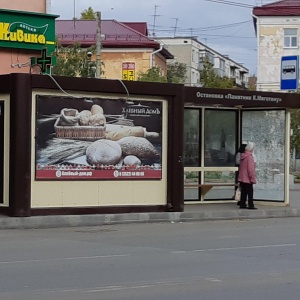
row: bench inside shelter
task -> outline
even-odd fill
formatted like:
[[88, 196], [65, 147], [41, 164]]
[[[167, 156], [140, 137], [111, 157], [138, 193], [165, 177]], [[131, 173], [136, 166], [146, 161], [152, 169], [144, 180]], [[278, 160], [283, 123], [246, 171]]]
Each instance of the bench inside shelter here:
[[203, 184], [188, 184], [184, 185], [184, 188], [200, 188], [200, 192], [202, 197], [204, 197], [212, 188], [217, 187], [229, 186], [236, 187], [238, 186], [238, 184], [232, 183], [205, 183]]

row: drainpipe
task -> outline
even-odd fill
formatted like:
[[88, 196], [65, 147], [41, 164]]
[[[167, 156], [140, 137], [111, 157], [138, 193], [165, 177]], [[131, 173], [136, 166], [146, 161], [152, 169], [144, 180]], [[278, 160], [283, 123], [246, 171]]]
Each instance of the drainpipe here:
[[99, 12], [96, 12], [97, 16], [97, 31], [96, 48], [96, 72], [95, 77], [97, 78], [101, 78], [101, 12], [97, 11]]
[[[260, 55], [260, 45], [259, 43], [260, 39], [259, 34], [260, 36], [259, 27], [259, 19], [252, 13], [251, 12], [252, 17], [256, 20], [256, 29], [257, 51], [257, 58], [256, 75], [256, 79], [257, 77], [256, 84], [256, 90], [257, 90], [261, 91], [262, 89], [260, 87], [260, 82], [258, 82], [259, 65], [260, 63], [259, 59]], [[250, 75], [251, 77], [251, 74]]]
[[157, 50], [151, 53], [150, 60], [150, 70], [153, 66], [153, 55], [159, 52], [163, 49], [163, 45], [161, 42], [160, 46], [161, 47]]
[[46, 0], [46, 12], [47, 14], [51, 14], [51, 0]]

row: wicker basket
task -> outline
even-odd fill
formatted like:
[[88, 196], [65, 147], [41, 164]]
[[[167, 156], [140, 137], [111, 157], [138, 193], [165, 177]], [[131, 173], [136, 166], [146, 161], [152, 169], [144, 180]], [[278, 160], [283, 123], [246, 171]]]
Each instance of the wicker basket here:
[[56, 135], [57, 138], [72, 139], [76, 140], [93, 141], [104, 138], [105, 136], [105, 126], [60, 126], [59, 123], [59, 117], [56, 121], [54, 126]]

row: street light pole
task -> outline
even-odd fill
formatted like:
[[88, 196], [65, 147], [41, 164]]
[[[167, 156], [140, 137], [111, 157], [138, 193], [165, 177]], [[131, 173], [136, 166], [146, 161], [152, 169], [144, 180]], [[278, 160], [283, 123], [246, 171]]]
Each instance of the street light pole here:
[[97, 12], [97, 27], [96, 44], [96, 78], [100, 78], [101, 76], [101, 12]]

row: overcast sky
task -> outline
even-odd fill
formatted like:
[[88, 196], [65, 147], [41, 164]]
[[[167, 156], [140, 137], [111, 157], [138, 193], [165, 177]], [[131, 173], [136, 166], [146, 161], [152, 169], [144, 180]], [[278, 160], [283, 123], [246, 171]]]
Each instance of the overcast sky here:
[[59, 15], [59, 19], [72, 19], [74, 16], [79, 18], [81, 12], [91, 6], [94, 11], [101, 11], [101, 15], [102, 19], [114, 19], [118, 21], [134, 21], [147, 22], [149, 31], [152, 36], [153, 32], [157, 37], [162, 36], [197, 36], [199, 41], [207, 45], [222, 54], [227, 55], [235, 61], [242, 64], [249, 69], [250, 75], [256, 74], [256, 63], [257, 59], [255, 30], [253, 25], [252, 10], [254, 6], [258, 6], [277, 1], [261, 0], [155, 0], [51, 0], [51, 13]]

